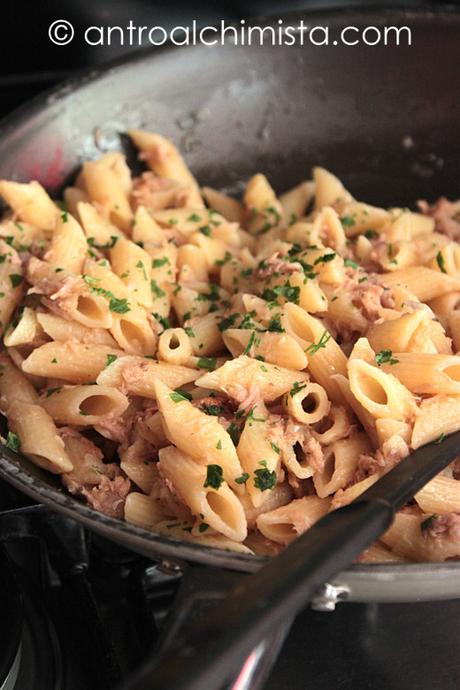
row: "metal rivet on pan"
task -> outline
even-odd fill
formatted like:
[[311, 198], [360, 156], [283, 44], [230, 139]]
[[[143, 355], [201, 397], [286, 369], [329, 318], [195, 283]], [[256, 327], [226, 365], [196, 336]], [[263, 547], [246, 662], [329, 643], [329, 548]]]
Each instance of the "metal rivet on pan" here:
[[337, 603], [345, 601], [349, 598], [351, 592], [348, 587], [341, 585], [333, 585], [326, 582], [318, 591], [313, 598], [311, 602], [311, 609], [319, 611], [334, 611]]

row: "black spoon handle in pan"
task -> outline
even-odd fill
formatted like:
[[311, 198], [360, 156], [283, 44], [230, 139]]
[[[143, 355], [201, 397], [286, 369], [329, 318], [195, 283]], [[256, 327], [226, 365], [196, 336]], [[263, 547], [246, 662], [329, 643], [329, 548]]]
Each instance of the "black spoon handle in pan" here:
[[181, 639], [177, 647], [157, 662], [145, 666], [129, 686], [129, 690], [218, 690], [232, 675], [251, 649], [285, 620], [289, 620], [307, 603], [322, 584], [352, 562], [358, 555], [390, 526], [396, 510], [402, 507], [421, 488], [460, 453], [460, 432], [456, 432], [439, 443], [435, 442], [418, 449], [373, 485], [354, 502], [327, 515], [255, 574], [247, 577], [210, 611], [205, 620], [193, 627], [193, 639]]

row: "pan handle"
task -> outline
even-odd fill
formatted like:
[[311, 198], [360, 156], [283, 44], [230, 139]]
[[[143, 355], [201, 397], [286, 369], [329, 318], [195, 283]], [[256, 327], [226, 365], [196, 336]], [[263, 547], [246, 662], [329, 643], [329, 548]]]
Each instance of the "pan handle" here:
[[129, 685], [130, 690], [216, 690], [224, 685], [247, 656], [263, 638], [271, 635], [286, 621], [290, 621], [309, 600], [321, 585], [351, 562], [391, 524], [394, 514], [393, 507], [387, 501], [379, 500], [355, 502], [328, 514], [255, 574], [243, 578], [223, 600], [216, 601], [207, 614], [189, 628], [177, 644], [158, 660], [150, 662], [136, 675]]

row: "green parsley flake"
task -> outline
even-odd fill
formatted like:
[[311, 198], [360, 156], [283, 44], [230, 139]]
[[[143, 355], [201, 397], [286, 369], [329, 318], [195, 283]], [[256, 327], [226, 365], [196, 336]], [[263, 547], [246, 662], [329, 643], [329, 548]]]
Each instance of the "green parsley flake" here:
[[188, 222], [199, 222], [201, 219], [201, 217], [196, 213], [192, 213], [187, 219]]
[[67, 223], [68, 221], [68, 213], [69, 212], [65, 211], [61, 214], [61, 220], [63, 223]]
[[181, 393], [177, 391], [173, 391], [170, 395], [171, 400], [176, 403], [181, 403], [179, 402], [187, 401], [187, 397]]
[[439, 250], [436, 256], [436, 261], [439, 268], [442, 273], [447, 274], [447, 270], [446, 269], [444, 256], [442, 254]]
[[240, 477], [235, 478], [235, 482], [238, 484], [245, 484], [249, 478], [250, 477], [249, 473], [244, 472]]
[[290, 397], [294, 397], [297, 393], [306, 388], [306, 383], [302, 384], [296, 381], [291, 389], [289, 393]]
[[23, 281], [24, 280], [22, 275], [16, 274], [10, 274], [9, 276], [12, 287], [15, 288], [19, 286]]
[[47, 389], [46, 394], [46, 398], [48, 398], [55, 393], [60, 392], [62, 389], [62, 387], [53, 387], [55, 388], [51, 388]]
[[219, 330], [222, 332], [226, 330], [234, 327], [235, 323], [238, 318], [239, 314], [235, 313], [227, 317], [222, 320], [218, 325]]
[[250, 338], [242, 354], [247, 355], [250, 351], [255, 342], [256, 338], [256, 334], [255, 331], [252, 331]]
[[209, 527], [210, 526], [206, 523], [202, 522], [202, 524], [201, 522], [198, 528], [198, 531], [201, 533], [206, 532]]
[[209, 225], [206, 225], [199, 228], [199, 232], [208, 237], [212, 236], [211, 235], [211, 229]]
[[437, 514], [433, 514], [420, 523], [420, 528], [422, 532], [425, 532], [431, 528], [438, 517], [438, 515]]
[[262, 492], [268, 490], [273, 489], [276, 484], [277, 479], [275, 471], [271, 471], [267, 468], [262, 468], [254, 471], [255, 478], [254, 479], [254, 486]]
[[271, 447], [274, 451], [275, 453], [280, 454], [280, 448], [275, 443], [271, 442], [270, 443]]
[[325, 348], [327, 343], [330, 340], [331, 336], [325, 329], [318, 342], [319, 343], [313, 343], [307, 348], [306, 348], [305, 352], [313, 356], [320, 348]]
[[382, 350], [375, 355], [375, 360], [378, 366], [380, 366], [383, 364], [388, 364], [393, 365], [399, 363], [399, 359], [393, 358], [393, 354], [391, 350]]
[[197, 367], [200, 369], [205, 369], [209, 371], [214, 371], [216, 367], [217, 362], [216, 358], [204, 357], [200, 357], [197, 363]]
[[157, 282], [153, 279], [151, 281], [151, 290], [154, 295], [158, 298], [164, 297], [166, 293], [158, 286]]
[[336, 255], [336, 253], [334, 252], [332, 253], [325, 254], [317, 258], [314, 262], [314, 266], [315, 266], [321, 263], [328, 263], [335, 259]]
[[216, 449], [221, 450], [222, 450], [222, 442], [223, 441], [219, 440], [216, 445]]
[[164, 256], [165, 257], [153, 259], [152, 262], [152, 268], [159, 268], [164, 265], [169, 265], [170, 263], [168, 257]]
[[11, 450], [15, 452], [19, 452], [20, 448], [20, 440], [17, 434], [13, 432], [9, 431], [6, 439], [5, 446]]
[[267, 329], [269, 332], [277, 332], [281, 333], [286, 331], [285, 330], [281, 324], [281, 318], [280, 314], [277, 315], [271, 318], [268, 324]]
[[126, 298], [120, 299], [113, 297], [110, 298], [109, 307], [110, 311], [121, 314], [129, 312], [130, 310], [129, 304]]
[[146, 271], [144, 264], [141, 260], [139, 260], [136, 265], [136, 268], [142, 269], [144, 280], [148, 280], [147, 274]]
[[107, 356], [106, 363], [104, 367], [105, 368], [109, 367], [113, 362], [117, 360], [118, 356], [114, 354], [108, 354]]
[[359, 268], [359, 264], [356, 262], [350, 259], [346, 258], [344, 261], [344, 265], [347, 267], [350, 267], [354, 269], [358, 269]]
[[351, 227], [355, 225], [355, 220], [353, 217], [349, 216], [345, 216], [341, 218], [341, 222], [343, 227]]
[[223, 475], [223, 471], [221, 466], [216, 464], [212, 464], [207, 466], [207, 474], [206, 479], [203, 485], [205, 488], [210, 487], [218, 491], [224, 480]]
[[166, 330], [170, 328], [170, 324], [168, 318], [164, 317], [160, 314], [155, 312], [156, 313], [152, 313], [152, 314], [157, 321], [161, 324], [165, 331]]

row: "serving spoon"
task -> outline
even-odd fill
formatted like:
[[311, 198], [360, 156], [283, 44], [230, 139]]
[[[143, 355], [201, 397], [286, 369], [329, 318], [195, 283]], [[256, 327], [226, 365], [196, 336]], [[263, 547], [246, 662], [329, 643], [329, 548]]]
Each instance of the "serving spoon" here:
[[309, 601], [321, 585], [351, 563], [376, 539], [389, 528], [397, 510], [401, 508], [429, 481], [447, 466], [460, 452], [460, 430], [448, 436], [417, 449], [381, 478], [351, 503], [326, 515], [256, 573], [247, 577], [210, 611], [204, 620], [194, 626], [195, 639], [188, 639], [186, 635], [177, 640], [175, 646], [159, 659], [147, 664], [129, 684], [129, 690], [216, 690], [225, 684], [254, 647], [282, 623], [293, 618]]

